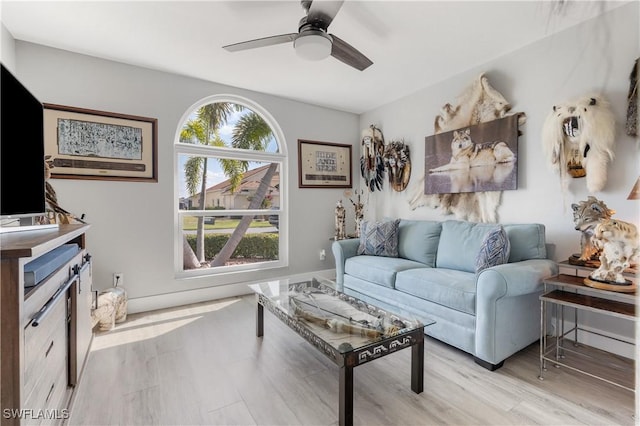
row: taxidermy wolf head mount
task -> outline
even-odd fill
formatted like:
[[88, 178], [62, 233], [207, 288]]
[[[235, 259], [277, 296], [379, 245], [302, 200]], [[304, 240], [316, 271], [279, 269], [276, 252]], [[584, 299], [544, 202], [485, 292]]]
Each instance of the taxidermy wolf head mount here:
[[613, 148], [615, 140], [615, 120], [607, 100], [598, 95], [582, 97], [568, 102], [555, 105], [545, 121], [543, 128], [543, 147], [547, 160], [553, 169], [559, 172], [563, 190], [567, 190], [568, 184], [567, 175], [577, 178], [586, 176], [586, 187], [591, 192], [596, 192], [602, 190], [606, 183], [608, 162], [614, 159]]

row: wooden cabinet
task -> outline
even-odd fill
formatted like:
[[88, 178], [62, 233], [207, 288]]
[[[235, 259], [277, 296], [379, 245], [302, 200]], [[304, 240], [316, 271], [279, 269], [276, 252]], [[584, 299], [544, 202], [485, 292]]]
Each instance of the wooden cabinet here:
[[[85, 236], [88, 225], [61, 225], [56, 229], [30, 231], [2, 234], [0, 242], [1, 283], [0, 290], [0, 381], [1, 425], [38, 424], [60, 424], [68, 414], [68, 408], [75, 386], [78, 382], [90, 347], [92, 335], [90, 312], [91, 306], [91, 258], [86, 251]], [[58, 267], [36, 286], [25, 291], [25, 265], [66, 243], [76, 243], [79, 249], [72, 259]]]

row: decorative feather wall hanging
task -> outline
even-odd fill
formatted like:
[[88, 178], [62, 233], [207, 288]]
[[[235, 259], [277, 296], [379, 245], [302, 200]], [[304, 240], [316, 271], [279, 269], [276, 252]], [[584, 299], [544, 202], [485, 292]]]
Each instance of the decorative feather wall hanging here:
[[362, 133], [362, 140], [361, 145], [362, 153], [360, 160], [361, 174], [365, 181], [365, 183], [371, 192], [377, 190], [381, 191], [383, 186], [383, 179], [385, 168], [383, 157], [384, 151], [384, 138], [381, 130], [374, 125], [370, 125], [368, 129], [365, 129]]
[[630, 77], [630, 84], [628, 96], [628, 103], [626, 127], [626, 131], [627, 135], [635, 137], [638, 136], [637, 128], [639, 116], [638, 105], [639, 92], [638, 91], [638, 71], [640, 67], [640, 58], [635, 60], [635, 62]]

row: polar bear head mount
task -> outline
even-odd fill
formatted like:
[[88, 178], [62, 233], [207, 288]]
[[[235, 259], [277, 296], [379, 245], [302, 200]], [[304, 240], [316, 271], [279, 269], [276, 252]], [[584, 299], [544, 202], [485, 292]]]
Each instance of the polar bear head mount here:
[[596, 192], [602, 190], [606, 184], [608, 163], [614, 158], [613, 147], [615, 140], [615, 121], [608, 102], [604, 97], [597, 95], [587, 95], [571, 101], [555, 105], [545, 121], [542, 134], [544, 154], [552, 168], [559, 172], [563, 190], [568, 188], [567, 176], [578, 177], [586, 177], [586, 187], [591, 192]]

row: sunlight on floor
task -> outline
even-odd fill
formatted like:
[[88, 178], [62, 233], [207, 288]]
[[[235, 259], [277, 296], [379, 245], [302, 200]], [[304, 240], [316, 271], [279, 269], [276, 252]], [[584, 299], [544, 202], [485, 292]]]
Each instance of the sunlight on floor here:
[[154, 338], [170, 332], [200, 319], [207, 313], [217, 311], [225, 308], [240, 301], [238, 298], [234, 298], [216, 301], [204, 302], [200, 304], [130, 315], [125, 323], [117, 324], [112, 330], [105, 332], [96, 332], [90, 351], [94, 351]]

